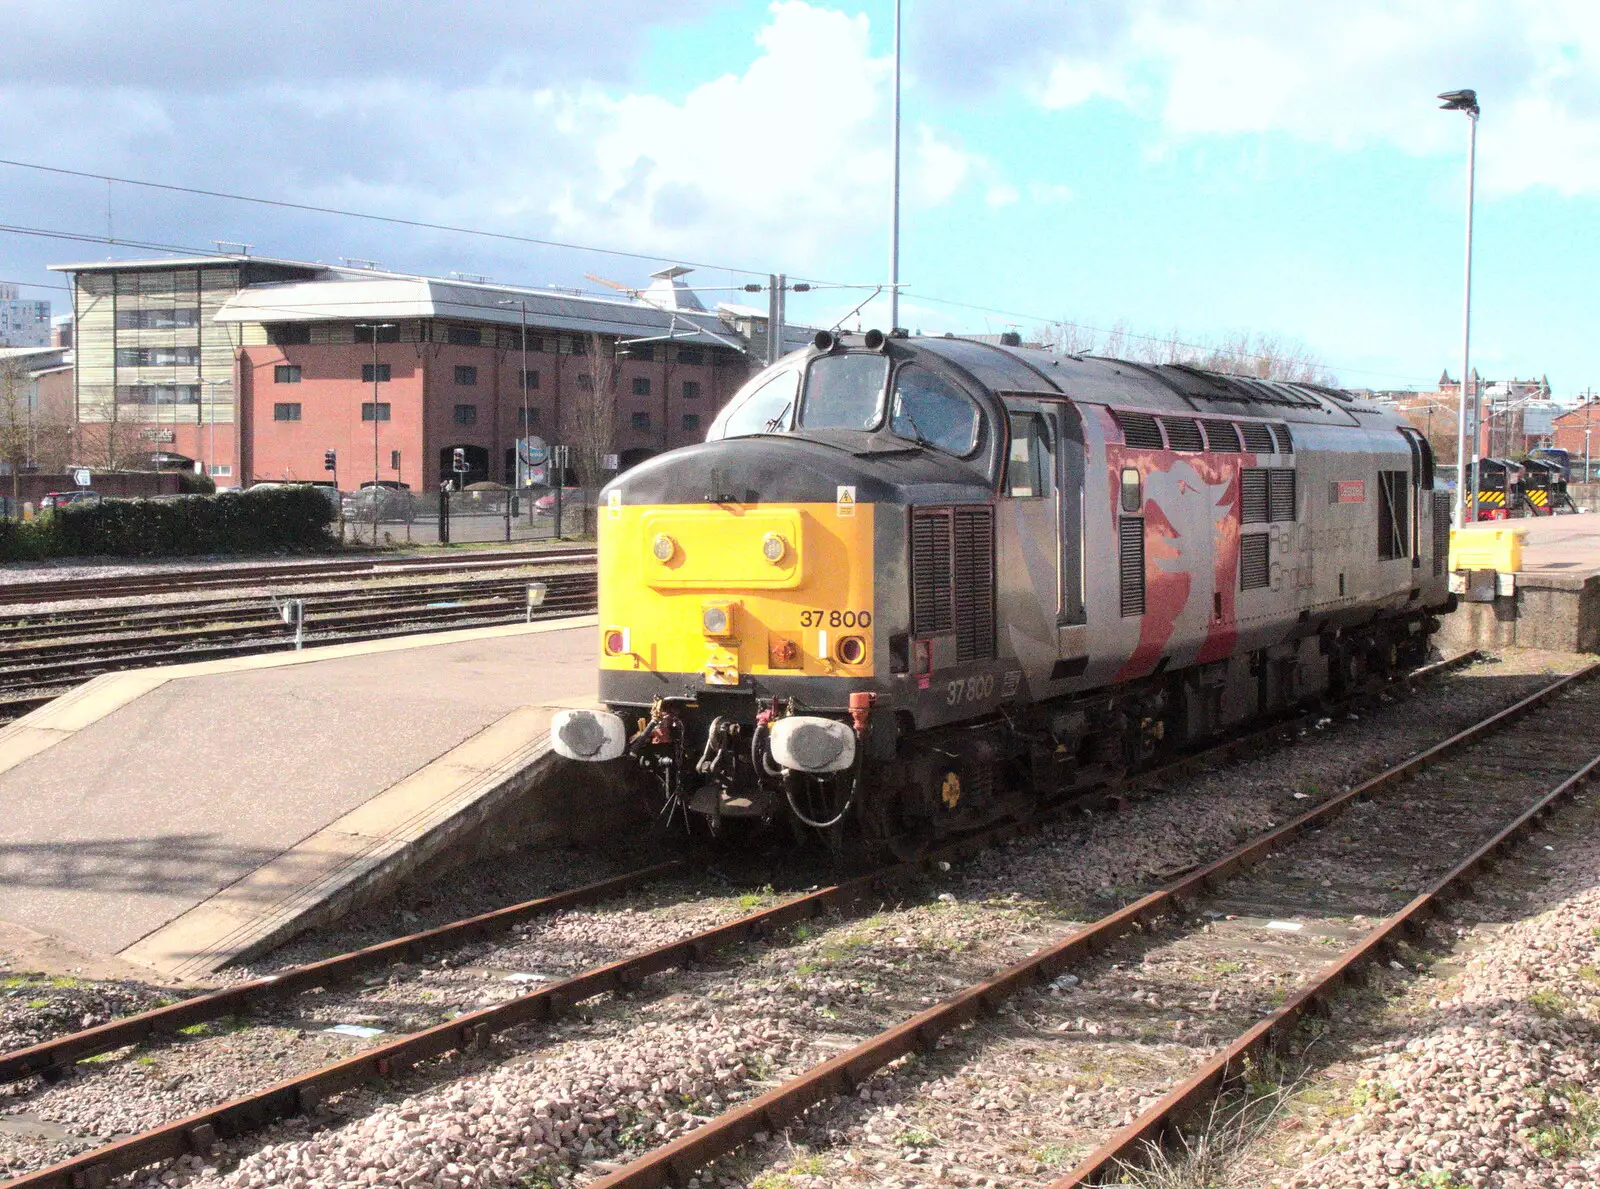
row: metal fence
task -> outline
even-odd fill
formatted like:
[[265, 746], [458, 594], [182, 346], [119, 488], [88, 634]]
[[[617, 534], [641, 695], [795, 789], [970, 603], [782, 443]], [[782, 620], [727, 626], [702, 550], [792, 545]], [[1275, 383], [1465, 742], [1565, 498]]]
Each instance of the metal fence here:
[[587, 491], [573, 489], [563, 490], [558, 525], [553, 491], [469, 491], [434, 493], [385, 490], [377, 497], [366, 489], [343, 497], [340, 530], [346, 543], [451, 543], [528, 541], [593, 535], [592, 499]]

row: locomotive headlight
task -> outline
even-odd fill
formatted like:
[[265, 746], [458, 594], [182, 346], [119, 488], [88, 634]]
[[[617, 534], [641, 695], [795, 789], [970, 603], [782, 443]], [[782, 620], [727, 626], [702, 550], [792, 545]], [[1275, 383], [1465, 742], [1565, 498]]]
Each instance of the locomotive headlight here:
[[775, 565], [781, 563], [787, 555], [788, 545], [785, 539], [777, 533], [769, 533], [764, 538], [762, 544], [762, 553], [766, 560]]
[[715, 637], [727, 637], [733, 633], [733, 604], [725, 602], [711, 602], [704, 604], [702, 612], [702, 627], [705, 635]]
[[673, 558], [677, 551], [677, 542], [669, 535], [662, 533], [655, 536], [652, 543], [652, 554], [658, 562], [665, 564]]

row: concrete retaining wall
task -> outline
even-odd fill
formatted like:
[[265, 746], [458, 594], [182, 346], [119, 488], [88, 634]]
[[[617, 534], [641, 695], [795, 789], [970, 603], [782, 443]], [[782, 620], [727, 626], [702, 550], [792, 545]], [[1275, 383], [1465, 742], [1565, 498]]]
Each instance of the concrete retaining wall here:
[[1447, 651], [1517, 647], [1573, 652], [1600, 652], [1600, 576], [1518, 575], [1515, 594], [1489, 603], [1463, 603], [1454, 614], [1443, 617], [1439, 645]]

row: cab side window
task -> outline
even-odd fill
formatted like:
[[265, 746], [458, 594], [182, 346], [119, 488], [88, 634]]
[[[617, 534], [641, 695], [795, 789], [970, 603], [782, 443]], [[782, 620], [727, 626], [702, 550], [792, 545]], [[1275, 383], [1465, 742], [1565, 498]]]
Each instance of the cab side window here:
[[736, 397], [723, 419], [718, 437], [727, 438], [757, 434], [787, 432], [799, 389], [799, 372], [790, 369], [770, 378], [741, 399]]
[[1013, 498], [1042, 498], [1050, 495], [1053, 470], [1052, 447], [1045, 418], [1036, 412], [1010, 415], [1011, 441], [1006, 474], [1006, 493]]

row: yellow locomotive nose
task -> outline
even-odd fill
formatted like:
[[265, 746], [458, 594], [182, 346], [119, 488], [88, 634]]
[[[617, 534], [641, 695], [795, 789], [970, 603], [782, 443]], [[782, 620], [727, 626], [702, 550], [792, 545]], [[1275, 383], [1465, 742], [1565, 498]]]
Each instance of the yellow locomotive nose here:
[[[835, 504], [743, 505], [730, 503], [633, 507], [612, 503], [601, 513], [600, 544], [602, 668], [679, 673], [711, 685], [739, 685], [746, 674], [872, 676], [872, 508], [851, 502], [845, 513]], [[625, 636], [626, 650], [613, 646]]]

